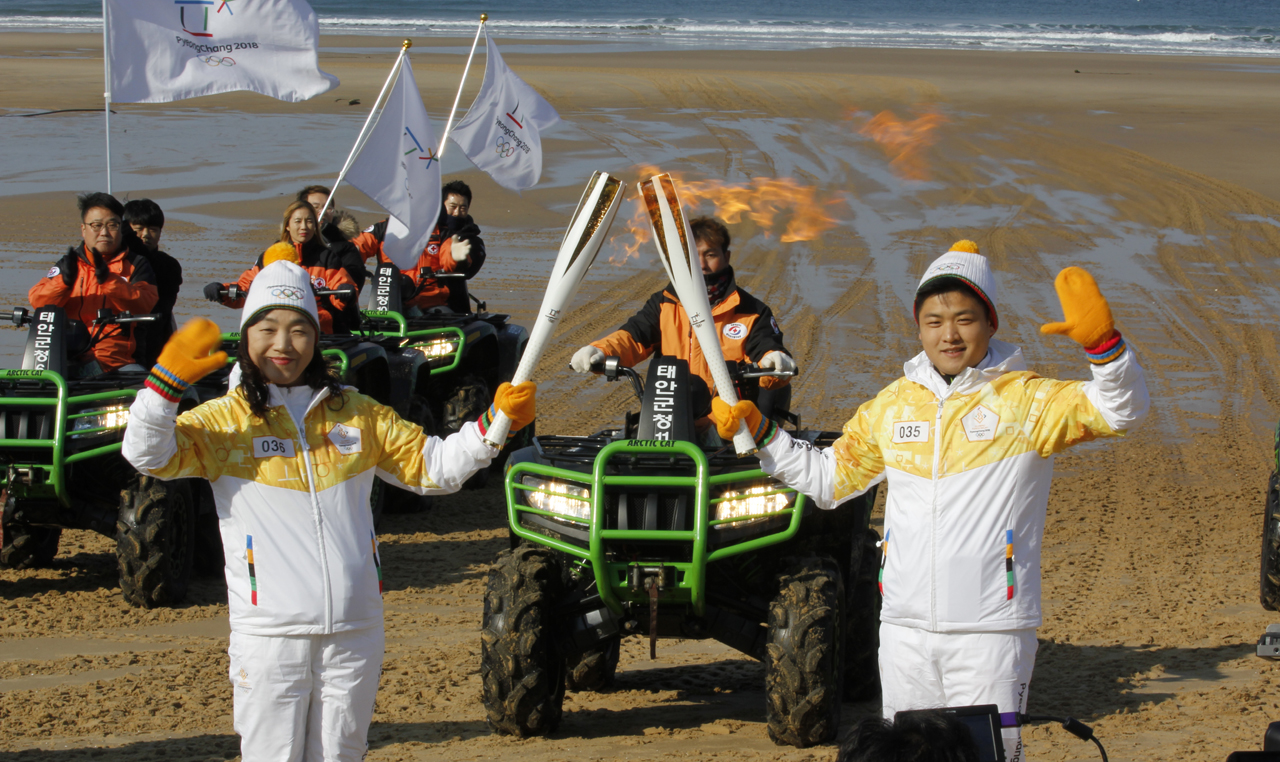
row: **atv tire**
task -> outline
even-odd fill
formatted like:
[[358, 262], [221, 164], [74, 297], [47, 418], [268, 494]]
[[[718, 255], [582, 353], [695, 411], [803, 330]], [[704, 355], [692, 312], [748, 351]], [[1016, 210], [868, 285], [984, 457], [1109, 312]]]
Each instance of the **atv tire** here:
[[192, 573], [195, 551], [196, 512], [190, 484], [186, 480], [164, 481], [140, 475], [135, 477], [123, 495], [116, 536], [119, 578], [124, 598], [130, 604], [144, 608], [178, 604], [185, 598]]
[[[419, 494], [383, 484], [380, 480], [375, 479], [374, 491], [370, 498], [374, 511], [375, 527], [380, 523], [381, 514], [412, 514], [425, 512], [431, 508], [433, 497]], [[419, 425], [428, 436], [438, 434], [435, 418], [425, 398], [417, 393], [409, 397], [404, 420]], [[380, 508], [378, 504], [379, 490], [382, 496]]]
[[594, 692], [604, 690], [612, 686], [619, 661], [621, 636], [613, 636], [595, 647], [575, 657], [566, 660], [565, 673], [566, 686], [568, 690], [578, 692]]
[[[450, 390], [443, 404], [441, 421], [442, 435], [447, 436], [460, 430], [467, 422], [479, 419], [489, 407], [492, 401], [492, 395], [485, 381], [478, 376], [465, 375]], [[479, 470], [464, 483], [463, 489], [482, 489], [487, 485], [489, 468]]]
[[1260, 588], [1260, 597], [1263, 608], [1270, 611], [1280, 611], [1280, 472], [1273, 472], [1270, 477], [1266, 495], [1262, 539]]
[[826, 742], [835, 737], [839, 726], [841, 703], [839, 679], [842, 672], [843, 616], [844, 589], [840, 565], [826, 556], [809, 555], [786, 562], [778, 579], [778, 592], [769, 607], [765, 671], [768, 735], [777, 744], [803, 748]]
[[545, 735], [555, 730], [560, 721], [565, 691], [565, 666], [555, 647], [554, 622], [554, 605], [560, 593], [560, 571], [553, 551], [536, 546], [522, 545], [499, 554], [488, 575], [484, 604], [481, 661], [482, 694], [489, 726], [500, 734], [523, 737]]
[[852, 572], [847, 585], [845, 639], [845, 668], [842, 694], [845, 701], [863, 701], [873, 699], [881, 695], [878, 666], [879, 624], [882, 601], [878, 581], [879, 559], [879, 534], [873, 529], [867, 528], [860, 548], [855, 548], [850, 566]]
[[4, 522], [0, 531], [2, 538], [0, 545], [0, 568], [15, 569], [24, 569], [45, 567], [50, 565], [57, 552], [61, 532], [61, 528], [33, 526], [15, 522]]

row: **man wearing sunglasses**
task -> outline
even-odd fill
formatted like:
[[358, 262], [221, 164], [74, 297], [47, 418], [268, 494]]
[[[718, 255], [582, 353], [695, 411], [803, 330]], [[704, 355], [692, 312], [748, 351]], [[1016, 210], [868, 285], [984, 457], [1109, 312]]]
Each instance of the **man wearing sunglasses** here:
[[91, 344], [80, 356], [70, 359], [83, 368], [77, 375], [91, 375], [121, 368], [143, 370], [135, 361], [136, 344], [131, 324], [92, 326], [100, 309], [105, 308], [117, 313], [147, 314], [156, 304], [159, 297], [154, 271], [140, 251], [142, 244], [123, 221], [124, 208], [117, 199], [107, 193], [87, 193], [78, 198], [83, 243], [72, 247], [28, 292], [33, 309], [53, 305], [63, 308], [68, 319], [80, 321], [89, 329]]

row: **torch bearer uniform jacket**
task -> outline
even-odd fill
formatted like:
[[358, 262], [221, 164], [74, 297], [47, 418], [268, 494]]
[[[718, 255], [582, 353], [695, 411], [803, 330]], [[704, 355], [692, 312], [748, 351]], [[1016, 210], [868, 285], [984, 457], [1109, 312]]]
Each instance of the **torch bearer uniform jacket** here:
[[326, 389], [314, 392], [302, 422], [295, 420], [278, 388], [273, 385], [265, 421], [254, 416], [239, 388], [177, 416], [177, 405], [149, 388], [141, 390], [131, 408], [122, 454], [141, 472], [164, 480], [193, 477], [207, 479], [213, 489], [224, 550], [232, 631], [257, 635], [318, 635], [377, 626], [382, 623], [381, 565], [368, 498], [375, 478], [419, 494], [453, 493], [477, 470], [485, 466], [498, 451], [485, 444], [474, 421], [445, 440], [425, 435], [419, 426], [404, 421], [390, 409], [348, 388], [344, 404], [337, 410]]
[[1040, 552], [1055, 453], [1098, 437], [1120, 436], [1147, 413], [1149, 402], [1144, 375], [1132, 349], [1107, 364], [1092, 365], [1093, 379], [1086, 382], [1045, 379], [1027, 370], [1020, 348], [992, 339], [987, 357], [975, 368], [968, 368], [948, 385], [922, 353], [904, 364], [904, 376], [859, 408], [833, 447], [819, 451], [779, 430], [760, 450], [761, 468], [830, 510], [886, 479], [889, 485], [881, 556], [882, 622], [934, 631], [989, 631], [1033, 628], [1040, 625]]

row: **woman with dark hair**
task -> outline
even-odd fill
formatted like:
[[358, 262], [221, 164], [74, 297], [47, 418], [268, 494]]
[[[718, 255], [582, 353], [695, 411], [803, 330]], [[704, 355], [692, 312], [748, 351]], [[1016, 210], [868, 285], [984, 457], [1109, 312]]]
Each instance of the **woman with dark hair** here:
[[[344, 266], [345, 250], [353, 246], [345, 241], [330, 244], [321, 236], [314, 208], [305, 201], [295, 201], [286, 208], [280, 227], [279, 242], [293, 247], [297, 254], [300, 264], [309, 274], [311, 284], [315, 290], [338, 290], [347, 292], [346, 296], [330, 295], [318, 297], [318, 311], [322, 333], [349, 333], [360, 325], [357, 299], [360, 284], [363, 280], [363, 271], [358, 281]], [[232, 308], [241, 308], [244, 303], [244, 296], [265, 264], [261, 255], [255, 264], [241, 275], [236, 283], [208, 283], [204, 290], [206, 298]], [[232, 300], [227, 292], [232, 284], [239, 289], [241, 296]]]
[[365, 753], [384, 650], [381, 563], [368, 499], [375, 478], [422, 495], [454, 492], [499, 452], [482, 438], [497, 409], [512, 418], [514, 431], [533, 421], [534, 385], [501, 386], [488, 413], [443, 441], [367, 397], [337, 383], [318, 350], [319, 320], [307, 272], [292, 262], [269, 260], [251, 286], [241, 318], [240, 382], [224, 396], [177, 416], [178, 403], [189, 385], [226, 363], [217, 326], [208, 320], [194, 319], [171, 337], [132, 407], [122, 453], [140, 472], [160, 479], [203, 478], [211, 482], [224, 549], [231, 627], [229, 650], [235, 726], [245, 761], [292, 759], [360, 760]]

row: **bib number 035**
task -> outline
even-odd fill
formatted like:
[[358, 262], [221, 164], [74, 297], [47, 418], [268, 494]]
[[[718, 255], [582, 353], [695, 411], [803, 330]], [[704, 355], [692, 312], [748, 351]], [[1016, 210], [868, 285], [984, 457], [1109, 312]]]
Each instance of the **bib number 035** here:
[[928, 441], [930, 423], [919, 421], [909, 422], [897, 422], [893, 424], [893, 435], [892, 442], [897, 443], [922, 443]]

